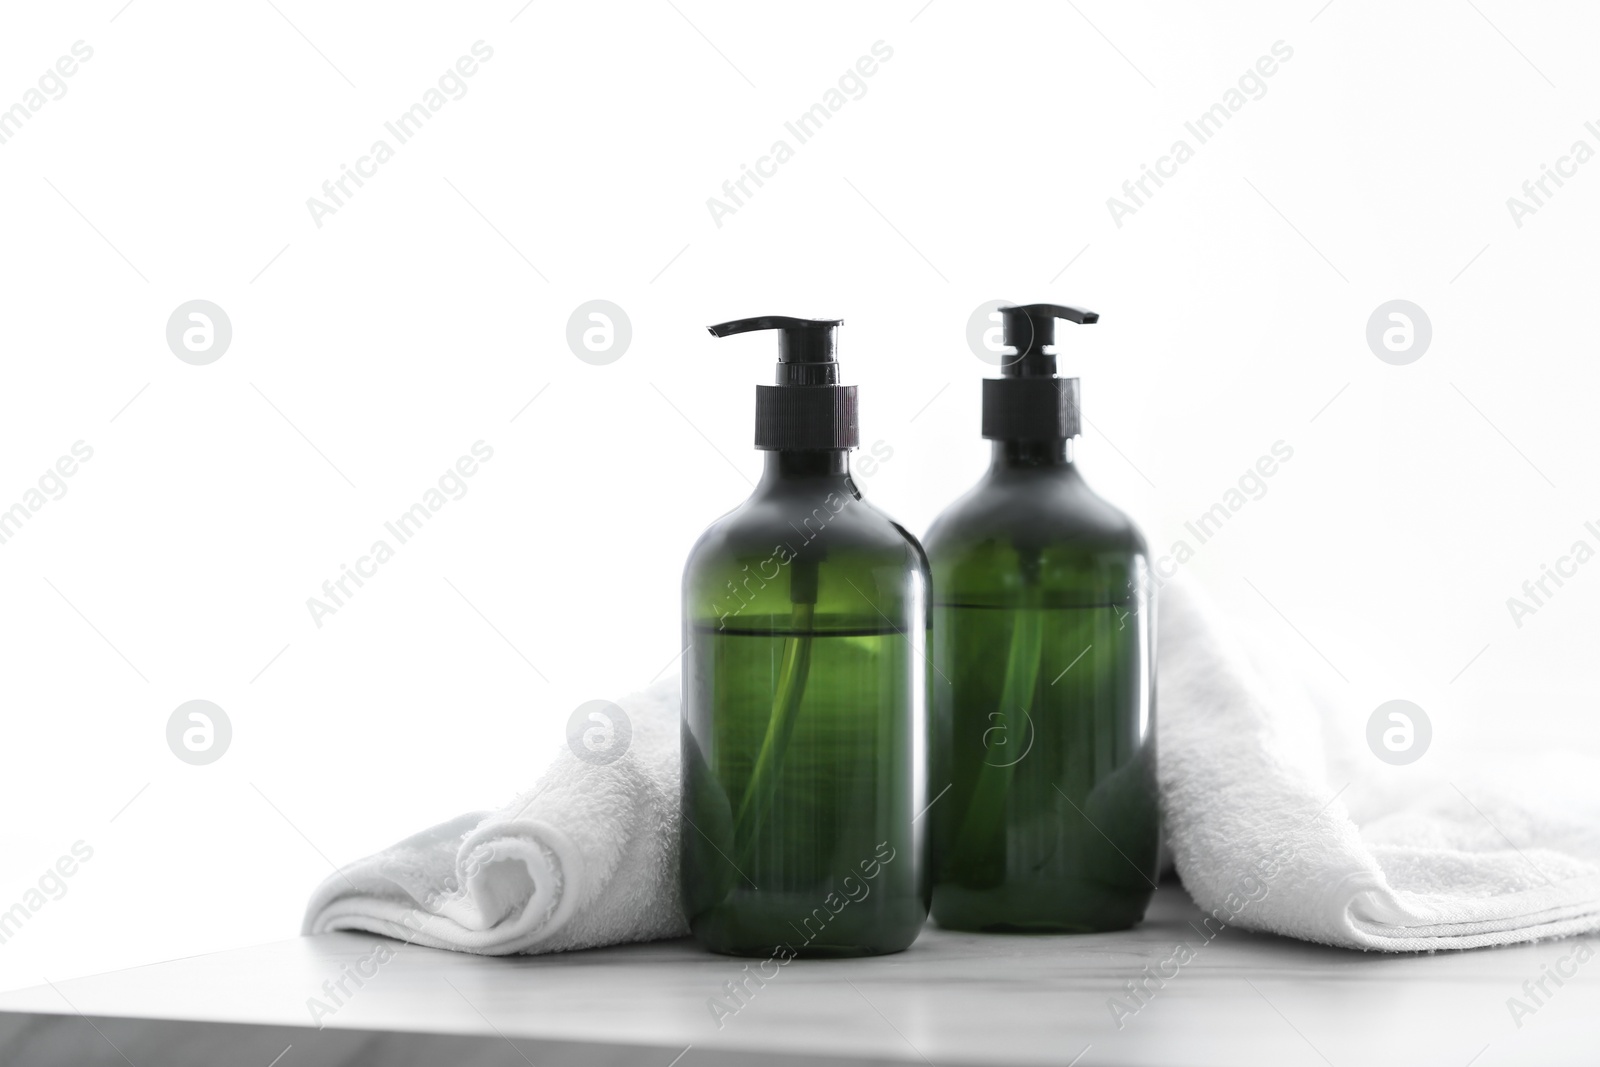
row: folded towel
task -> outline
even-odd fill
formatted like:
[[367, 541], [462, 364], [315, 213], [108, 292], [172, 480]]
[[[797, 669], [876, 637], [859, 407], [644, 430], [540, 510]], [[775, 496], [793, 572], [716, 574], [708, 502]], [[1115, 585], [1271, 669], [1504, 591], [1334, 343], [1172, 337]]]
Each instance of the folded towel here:
[[1364, 737], [1336, 700], [1319, 700], [1304, 682], [1307, 672], [1285, 672], [1286, 651], [1261, 638], [1240, 644], [1190, 590], [1169, 586], [1160, 603], [1158, 645], [1159, 775], [1170, 850], [1183, 883], [1199, 905], [1219, 922], [1345, 947], [1399, 951], [1470, 948], [1600, 930], [1600, 764], [1577, 756], [1557, 755], [1521, 762], [1496, 755], [1490, 773], [1458, 773], [1427, 759], [1391, 767], [1362, 747], [1345, 767], [1323, 755], [1323, 734]]
[[[1554, 757], [1517, 768], [1498, 758], [1492, 775], [1448, 774], [1424, 761], [1390, 767], [1363, 749], [1348, 771], [1325, 755], [1324, 735], [1349, 735], [1347, 697], [1318, 701], [1272, 639], [1234, 640], [1190, 591], [1171, 585], [1162, 592], [1158, 636], [1159, 776], [1170, 850], [1185, 887], [1217, 924], [1234, 925], [1352, 948], [1413, 951], [1500, 944], [1600, 930], [1600, 767], [1576, 757]], [[686, 934], [677, 881], [680, 686], [675, 676], [621, 701], [633, 733], [623, 756], [608, 763], [563, 751], [534, 790], [494, 813], [471, 813], [421, 832], [328, 878], [309, 902], [304, 931], [363, 930], [435, 947], [487, 954], [540, 953]]]
[[623, 751], [584, 758], [564, 749], [534, 789], [497, 811], [468, 813], [414, 835], [327, 878], [313, 895], [302, 928], [308, 934], [339, 930], [371, 931], [420, 945], [491, 955], [558, 951], [687, 934], [678, 890], [679, 730], [678, 680], [673, 678], [618, 701], [627, 722], [595, 723]]

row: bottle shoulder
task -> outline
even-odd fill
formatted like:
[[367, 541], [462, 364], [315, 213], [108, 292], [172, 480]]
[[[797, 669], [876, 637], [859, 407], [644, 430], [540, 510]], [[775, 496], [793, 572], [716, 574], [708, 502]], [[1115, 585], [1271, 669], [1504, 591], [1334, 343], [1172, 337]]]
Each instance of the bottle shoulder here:
[[1146, 541], [1131, 517], [1096, 493], [1075, 471], [1040, 470], [987, 475], [936, 517], [923, 542], [933, 564], [964, 554], [985, 544], [998, 541], [1042, 551], [1053, 547], [1075, 547], [1088, 551], [1147, 554]]
[[858, 493], [829, 489], [811, 493], [753, 496], [711, 523], [696, 542], [691, 555], [726, 549], [737, 551], [769, 544], [774, 538], [813, 539], [825, 536], [829, 546], [842, 550], [901, 550], [913, 546], [920, 552], [920, 543], [907, 529]]
[[896, 565], [929, 573], [929, 562], [921, 544], [912, 532], [855, 491], [835, 487], [806, 491], [756, 494], [713, 522], [699, 537], [688, 555], [684, 580], [691, 583], [698, 576], [713, 578], [727, 570], [740, 570], [754, 559], [801, 559], [820, 567]]
[[925, 540], [931, 567], [935, 603], [983, 606], [1013, 606], [1030, 602], [1062, 607], [1114, 605], [1137, 601], [1148, 592], [1148, 553], [1142, 533], [1126, 514], [1094, 493], [1075, 472], [1046, 469], [988, 475], [936, 519]]

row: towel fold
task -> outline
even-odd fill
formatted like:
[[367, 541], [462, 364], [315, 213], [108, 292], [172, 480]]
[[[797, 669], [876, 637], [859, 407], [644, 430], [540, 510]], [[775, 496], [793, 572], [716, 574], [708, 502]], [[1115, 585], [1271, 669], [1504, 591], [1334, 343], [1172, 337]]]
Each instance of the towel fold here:
[[[1492, 772], [1453, 770], [1429, 755], [1406, 766], [1390, 766], [1371, 753], [1337, 700], [1320, 702], [1299, 673], [1283, 670], [1287, 652], [1269, 640], [1237, 641], [1191, 591], [1175, 588], [1163, 591], [1158, 635], [1159, 775], [1169, 844], [1179, 875], [1196, 902], [1219, 922], [1350, 948], [1409, 951], [1476, 947], [1571, 935], [1600, 929], [1600, 763], [1567, 753], [1521, 760], [1496, 755]], [[1325, 734], [1354, 740], [1354, 760], [1327, 759], [1321, 740]]]
[[[1236, 641], [1192, 595], [1173, 585], [1162, 592], [1158, 639], [1159, 777], [1170, 850], [1183, 883], [1216, 928], [1220, 922], [1350, 948], [1410, 951], [1476, 947], [1600, 930], [1600, 769], [1593, 760], [1557, 756], [1517, 766], [1500, 759], [1491, 774], [1450, 773], [1435, 760], [1391, 768], [1361, 747], [1347, 770], [1324, 755], [1323, 735], [1350, 735], [1339, 699], [1319, 704], [1273, 640]], [[331, 875], [309, 901], [304, 932], [362, 929], [433, 947], [485, 954], [542, 953], [686, 934], [677, 881], [679, 822], [679, 685], [675, 677], [620, 701], [633, 731], [627, 751], [610, 763], [562, 752], [536, 788], [496, 812], [467, 814], [424, 831]]]
[[627, 746], [621, 755], [603, 762], [563, 750], [536, 787], [498, 811], [468, 813], [428, 829], [346, 867], [325, 880], [310, 900], [302, 930], [308, 934], [339, 930], [366, 930], [426, 946], [491, 955], [550, 952], [687, 934], [677, 883], [679, 784], [678, 681], [674, 678], [616, 702], [627, 717]]

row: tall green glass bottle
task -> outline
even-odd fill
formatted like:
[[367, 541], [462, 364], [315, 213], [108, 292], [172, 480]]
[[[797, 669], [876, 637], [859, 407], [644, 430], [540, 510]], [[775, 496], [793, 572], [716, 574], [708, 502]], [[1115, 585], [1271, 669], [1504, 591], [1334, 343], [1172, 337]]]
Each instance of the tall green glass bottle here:
[[684, 574], [682, 889], [691, 931], [703, 946], [720, 953], [762, 957], [843, 957], [898, 952], [914, 941], [927, 917], [930, 887], [921, 815], [925, 802], [926, 694], [929, 571], [925, 555], [914, 536], [863, 499], [848, 466], [849, 450], [858, 444], [855, 388], [838, 385], [837, 321], [766, 317], [711, 326], [715, 336], [768, 329], [781, 331], [777, 386], [757, 386], [756, 448], [766, 451], [764, 475], [748, 500], [712, 525], [693, 547]]
[[1097, 314], [1055, 304], [1000, 308], [1004, 341], [1017, 355], [1006, 357], [1002, 378], [984, 381], [983, 435], [992, 441], [992, 464], [983, 479], [938, 518], [925, 539], [934, 577], [931, 791], [950, 790], [931, 809], [934, 866], [933, 919], [944, 927], [983, 931], [1084, 932], [1129, 928], [1142, 918], [1157, 875], [1159, 828], [1155, 783], [1153, 603], [1146, 543], [1130, 519], [1088, 489], [1073, 460], [1072, 444], [1079, 431], [1079, 382], [1055, 376], [1055, 319], [1094, 324]]

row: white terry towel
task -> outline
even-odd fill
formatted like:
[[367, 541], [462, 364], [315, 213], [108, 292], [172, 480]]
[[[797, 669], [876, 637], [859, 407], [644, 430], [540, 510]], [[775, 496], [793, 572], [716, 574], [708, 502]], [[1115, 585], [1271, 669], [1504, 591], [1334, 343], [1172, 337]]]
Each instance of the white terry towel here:
[[624, 754], [608, 763], [584, 761], [565, 748], [535, 787], [498, 811], [469, 813], [416, 834], [327, 878], [313, 894], [303, 924], [304, 934], [360, 929], [427, 946], [490, 955], [557, 951], [686, 935], [678, 889], [679, 731], [678, 681], [675, 677], [619, 701], [632, 729]]
[[1159, 775], [1169, 846], [1182, 881], [1201, 908], [1223, 922], [1343, 947], [1397, 951], [1467, 948], [1571, 935], [1600, 929], [1600, 764], [1577, 756], [1554, 756], [1518, 764], [1496, 757], [1492, 774], [1458, 773], [1428, 756], [1405, 766], [1388, 766], [1369, 752], [1357, 722], [1354, 759], [1343, 767], [1322, 757], [1321, 735], [1341, 717], [1334, 702], [1318, 703], [1300, 677], [1285, 676], [1283, 652], [1257, 638], [1246, 647], [1231, 638], [1190, 590], [1172, 586], [1161, 594], [1158, 641]]
[[[1361, 748], [1351, 771], [1327, 765], [1320, 738], [1338, 709], [1318, 705], [1270, 640], [1240, 645], [1180, 586], [1162, 591], [1158, 644], [1158, 735], [1161, 797], [1171, 852], [1186, 889], [1216, 921], [1344, 947], [1401, 951], [1465, 948], [1576, 934], [1600, 928], [1600, 767], [1572, 756], [1515, 770], [1498, 764], [1492, 776], [1448, 776], [1428, 761], [1390, 768]], [[305, 933], [362, 929], [433, 947], [487, 954], [540, 953], [686, 934], [677, 881], [680, 686], [675, 676], [619, 702], [630, 718], [634, 737], [623, 757], [602, 766], [563, 751], [536, 788], [497, 812], [465, 814], [346, 867], [319, 886], [307, 909]]]

